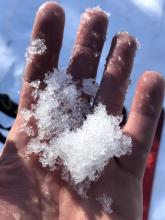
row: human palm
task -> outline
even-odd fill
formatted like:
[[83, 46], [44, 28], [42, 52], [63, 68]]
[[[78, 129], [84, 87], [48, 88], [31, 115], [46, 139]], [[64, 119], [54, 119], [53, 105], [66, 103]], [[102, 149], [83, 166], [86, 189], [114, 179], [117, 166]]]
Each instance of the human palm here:
[[[54, 3], [46, 3], [39, 10], [37, 14], [33, 29], [32, 38], [34, 39], [39, 38], [44, 39], [48, 50], [41, 56], [35, 55], [32, 61], [26, 64], [23, 85], [20, 100], [18, 114], [14, 124], [9, 134], [2, 153], [0, 163], [0, 219], [11, 220], [19, 219], [26, 220], [38, 220], [42, 219], [49, 220], [102, 220], [119, 219], [134, 220], [142, 218], [142, 182], [146, 158], [152, 142], [160, 112], [162, 104], [164, 92], [164, 81], [162, 76], [158, 73], [149, 71], [144, 73], [140, 79], [138, 84], [128, 120], [122, 131], [128, 134], [133, 138], [133, 149], [131, 155], [112, 159], [97, 182], [93, 183], [88, 193], [88, 199], [81, 199], [66, 181], [61, 180], [60, 175], [60, 169], [53, 171], [42, 167], [38, 161], [36, 155], [26, 156], [26, 147], [30, 138], [26, 133], [19, 133], [24, 120], [20, 114], [21, 110], [25, 108], [30, 109], [35, 102], [31, 96], [32, 90], [30, 82], [37, 79], [43, 81], [45, 73], [58, 66], [58, 59], [62, 41], [64, 21], [64, 13], [60, 6]], [[119, 33], [113, 39], [110, 51], [107, 58], [103, 78], [95, 102], [102, 102], [106, 106], [108, 114], [120, 115], [123, 108], [124, 97], [128, 86], [130, 74], [137, 45], [135, 39], [127, 33]], [[75, 44], [67, 71], [74, 77], [72, 78], [81, 84], [82, 78], [95, 78], [101, 52], [105, 38], [108, 20], [105, 14], [96, 8], [87, 12], [88, 19], [82, 18]], [[113, 200], [112, 207], [113, 213], [108, 215], [94, 198], [104, 194], [112, 196]], [[31, 125], [35, 128], [35, 122], [31, 121]]]

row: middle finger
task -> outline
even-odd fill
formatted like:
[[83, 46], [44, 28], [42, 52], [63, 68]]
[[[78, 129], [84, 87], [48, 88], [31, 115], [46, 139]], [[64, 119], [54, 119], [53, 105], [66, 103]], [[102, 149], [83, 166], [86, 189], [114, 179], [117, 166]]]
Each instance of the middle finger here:
[[95, 78], [103, 46], [106, 36], [107, 29], [108, 23], [108, 18], [105, 12], [98, 8], [94, 8], [92, 9], [88, 9], [82, 14], [81, 19], [80, 25], [78, 29], [77, 35], [73, 49], [69, 64], [67, 71], [69, 73], [72, 75], [74, 80], [82, 82], [81, 81], [85, 78]]

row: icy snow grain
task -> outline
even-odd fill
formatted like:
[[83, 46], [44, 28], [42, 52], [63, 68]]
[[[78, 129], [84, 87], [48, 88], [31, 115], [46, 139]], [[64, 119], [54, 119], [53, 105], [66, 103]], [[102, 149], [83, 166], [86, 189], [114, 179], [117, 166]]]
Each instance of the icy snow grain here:
[[103, 194], [102, 196], [96, 198], [96, 199], [102, 207], [104, 212], [108, 214], [111, 214], [113, 212], [112, 207], [111, 209], [112, 203], [113, 201], [111, 197], [106, 195], [107, 194]]
[[30, 84], [37, 91], [38, 97], [36, 105], [29, 111], [24, 109], [23, 113], [26, 123], [31, 116], [37, 121], [37, 128], [38, 136], [31, 139], [28, 145], [28, 153], [35, 153], [39, 154], [39, 159], [43, 167], [48, 167], [51, 169], [56, 169], [60, 164], [63, 168], [62, 178], [70, 182], [81, 196], [85, 195], [86, 191], [90, 186], [90, 181], [96, 181], [112, 157], [120, 157], [131, 152], [132, 143], [131, 138], [123, 134], [119, 125], [123, 117], [116, 117], [107, 114], [105, 106], [100, 103], [92, 112], [91, 105], [84, 100], [82, 94], [86, 93], [92, 97], [94, 97], [97, 91], [97, 87], [92, 79], [85, 79], [82, 84], [82, 87], [78, 88], [76, 84], [72, 80], [72, 76], [65, 74], [65, 71], [55, 70], [54, 72], [46, 75], [45, 82], [46, 86], [44, 90], [39, 90], [39, 82], [35, 81]]
[[103, 10], [100, 6], [96, 6], [92, 8], [87, 8], [85, 11], [85, 13], [89, 13], [90, 12], [91, 13], [99, 12], [103, 13], [108, 19], [110, 17], [111, 13]]
[[88, 22], [92, 19], [92, 16], [90, 14], [98, 13], [102, 13], [108, 20], [110, 16], [110, 13], [103, 10], [100, 6], [95, 6], [97, 7], [90, 8], [86, 8], [85, 12], [81, 15], [81, 23], [87, 24], [85, 23]]
[[84, 79], [83, 82], [83, 89], [84, 93], [85, 93], [93, 97], [94, 97], [98, 89], [98, 85], [96, 84], [94, 79], [90, 78], [91, 79]]
[[44, 39], [40, 39], [38, 38], [33, 40], [32, 40], [31, 44], [26, 50], [25, 57], [27, 62], [32, 62], [34, 55], [41, 55], [45, 52], [47, 48], [45, 44], [45, 40]]

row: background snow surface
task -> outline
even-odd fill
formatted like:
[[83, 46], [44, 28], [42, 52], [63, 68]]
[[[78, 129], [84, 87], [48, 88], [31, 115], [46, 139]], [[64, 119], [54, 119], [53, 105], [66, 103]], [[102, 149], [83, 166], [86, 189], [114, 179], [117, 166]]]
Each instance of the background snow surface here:
[[[132, 76], [132, 84], [130, 85], [126, 100], [126, 106], [129, 108], [134, 92], [137, 81], [141, 73], [145, 70], [157, 70], [165, 74], [165, 7], [165, 1], [161, 0], [86, 0], [81, 1], [73, 0], [57, 0], [64, 8], [66, 13], [66, 21], [62, 53], [61, 54], [60, 64], [63, 68], [67, 66], [70, 53], [75, 37], [76, 30], [79, 23], [80, 15], [84, 10], [85, 8], [99, 5], [105, 10], [111, 13], [108, 34], [102, 55], [99, 68], [97, 81], [100, 81], [103, 69], [105, 58], [109, 49], [112, 36], [119, 31], [125, 30], [136, 36], [141, 43], [141, 48], [137, 53]], [[41, 3], [46, 2], [43, 0], [0, 0], [0, 93], [8, 93], [14, 101], [18, 102], [21, 83], [21, 79], [25, 61], [24, 56], [26, 47], [28, 46], [33, 22], [37, 9]], [[164, 160], [165, 152], [165, 130], [163, 134], [164, 138], [161, 144], [156, 172], [149, 220], [165, 220], [165, 213], [164, 209], [165, 205], [165, 190], [164, 186], [165, 180], [165, 164]], [[11, 125], [12, 120], [0, 112], [0, 122], [6, 126]]]

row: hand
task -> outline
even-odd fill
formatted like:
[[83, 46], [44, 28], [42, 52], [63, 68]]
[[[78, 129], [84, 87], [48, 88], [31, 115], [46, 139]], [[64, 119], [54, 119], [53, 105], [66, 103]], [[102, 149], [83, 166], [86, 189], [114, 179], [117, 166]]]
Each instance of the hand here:
[[[69, 184], [61, 180], [58, 172], [52, 172], [42, 167], [36, 159], [25, 155], [29, 137], [24, 133], [20, 135], [19, 131], [23, 121], [20, 111], [25, 108], [31, 109], [31, 105], [35, 103], [31, 95], [32, 89], [29, 82], [38, 79], [43, 80], [45, 73], [58, 66], [59, 54], [62, 42], [64, 22], [64, 13], [62, 8], [54, 3], [50, 2], [43, 5], [38, 11], [34, 25], [32, 35], [32, 39], [40, 38], [45, 40], [47, 48], [47, 52], [40, 56], [36, 55], [32, 62], [27, 63], [25, 70], [22, 90], [20, 98], [19, 109], [17, 117], [8, 137], [1, 156], [0, 165], [0, 219], [11, 220], [21, 219], [24, 220], [59, 220], [137, 220], [142, 218], [142, 182], [146, 159], [152, 143], [163, 100], [164, 92], [164, 79], [159, 73], [151, 71], [145, 72], [141, 77], [138, 83], [130, 114], [127, 122], [122, 131], [128, 134], [133, 138], [133, 151], [131, 155], [112, 159], [99, 180], [91, 186], [88, 200], [80, 198], [72, 189]], [[113, 38], [112, 45], [107, 59], [103, 77], [97, 97], [96, 102], [100, 101], [105, 104], [109, 114], [120, 115], [122, 111], [125, 94], [126, 92], [133, 63], [134, 55], [137, 47], [135, 38], [126, 33], [119, 33]], [[68, 73], [71, 73], [74, 79], [80, 81], [84, 78], [95, 78], [100, 56], [105, 38], [108, 21], [107, 17], [102, 11], [94, 10], [87, 12], [88, 18], [81, 21], [75, 44], [68, 68]], [[103, 211], [102, 207], [94, 199], [95, 195], [100, 195], [106, 193], [112, 197], [114, 201], [112, 205], [113, 213], [109, 215]]]

